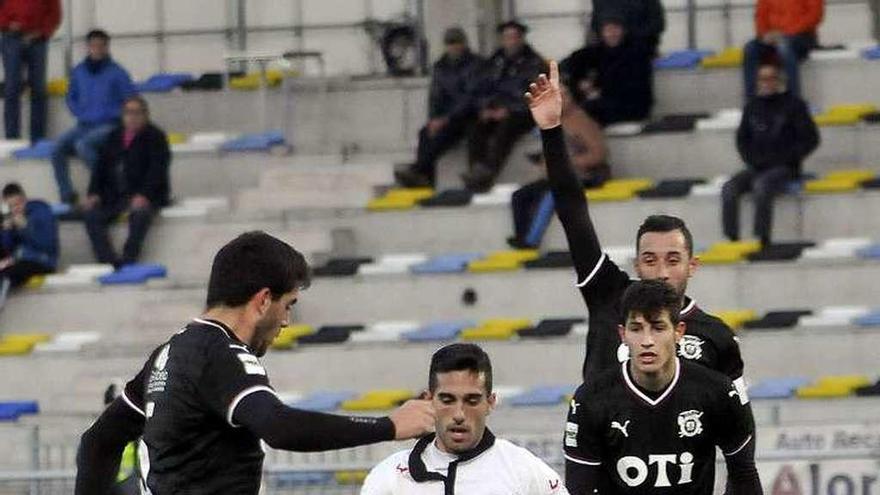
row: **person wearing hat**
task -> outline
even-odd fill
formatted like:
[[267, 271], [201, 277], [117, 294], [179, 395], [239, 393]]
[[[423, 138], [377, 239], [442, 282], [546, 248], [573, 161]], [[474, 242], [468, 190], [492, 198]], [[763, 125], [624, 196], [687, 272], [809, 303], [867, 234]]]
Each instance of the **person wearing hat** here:
[[471, 52], [466, 34], [462, 28], [456, 26], [448, 28], [444, 35], [445, 53], [433, 66], [432, 81], [429, 96], [429, 119], [425, 126], [420, 129], [416, 161], [395, 171], [395, 178], [400, 185], [406, 187], [434, 187], [436, 161], [465, 135], [476, 119], [475, 85], [479, 80], [478, 76], [483, 60], [480, 56]]
[[477, 192], [488, 190], [503, 167], [516, 141], [535, 126], [522, 95], [528, 88], [528, 84], [547, 68], [544, 59], [524, 39], [529, 28], [517, 21], [508, 21], [497, 27], [501, 45], [489, 59], [480, 87], [479, 98], [478, 120], [469, 140], [468, 171], [461, 176], [468, 189]]
[[638, 121], [648, 117], [654, 102], [652, 52], [645, 44], [634, 41], [628, 34], [623, 16], [612, 10], [601, 22], [600, 41], [574, 52], [561, 63], [561, 71], [574, 98], [586, 112], [603, 126], [625, 121]]
[[655, 57], [658, 52], [660, 38], [666, 27], [665, 13], [661, 0], [593, 0], [593, 9], [591, 23], [591, 31], [594, 37], [598, 39], [602, 37], [602, 22], [611, 16], [621, 19], [624, 28], [633, 42], [642, 45]]

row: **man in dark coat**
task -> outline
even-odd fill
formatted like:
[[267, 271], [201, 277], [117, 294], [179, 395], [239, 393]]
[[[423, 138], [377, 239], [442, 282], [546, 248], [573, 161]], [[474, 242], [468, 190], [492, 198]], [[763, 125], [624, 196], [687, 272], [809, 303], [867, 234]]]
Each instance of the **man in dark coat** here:
[[770, 243], [772, 220], [773, 197], [785, 188], [786, 184], [800, 176], [802, 161], [818, 147], [820, 138], [818, 131], [807, 105], [801, 98], [785, 90], [779, 68], [773, 65], [764, 65], [758, 71], [757, 94], [746, 106], [736, 137], [737, 148], [747, 168], [740, 172], [724, 185], [722, 192], [722, 210], [724, 233], [731, 240], [739, 240], [739, 197], [750, 190], [755, 204], [754, 235], [765, 245]]
[[652, 55], [656, 55], [660, 41], [660, 37], [666, 27], [664, 9], [660, 0], [593, 0], [593, 10], [591, 24], [591, 31], [598, 39], [601, 35], [601, 21], [611, 16], [622, 19], [624, 27], [634, 41], [644, 46]]
[[398, 183], [405, 187], [418, 187], [433, 186], [436, 178], [435, 169], [436, 161], [465, 135], [474, 122], [476, 116], [475, 87], [479, 80], [479, 74], [483, 61], [481, 57], [471, 52], [465, 32], [459, 27], [452, 27], [447, 30], [444, 36], [446, 52], [434, 65], [429, 100], [429, 119], [426, 125], [420, 130], [416, 162], [396, 171], [395, 176]]
[[501, 46], [488, 61], [480, 86], [478, 120], [469, 140], [469, 170], [461, 176], [468, 189], [479, 192], [489, 189], [504, 165], [516, 141], [535, 126], [523, 97], [529, 85], [546, 67], [545, 61], [525, 40], [527, 27], [515, 21], [509, 21], [496, 28], [501, 40]]
[[[85, 215], [86, 228], [96, 257], [99, 262], [119, 266], [136, 262], [139, 257], [143, 243], [155, 213], [169, 202], [170, 189], [169, 180], [170, 151], [167, 138], [164, 132], [150, 122], [148, 105], [143, 98], [135, 96], [128, 99], [123, 107], [123, 125], [112, 131], [100, 155], [99, 162], [90, 182]], [[128, 213], [129, 235], [124, 247], [122, 257], [118, 257], [109, 239], [108, 225], [124, 213]]]

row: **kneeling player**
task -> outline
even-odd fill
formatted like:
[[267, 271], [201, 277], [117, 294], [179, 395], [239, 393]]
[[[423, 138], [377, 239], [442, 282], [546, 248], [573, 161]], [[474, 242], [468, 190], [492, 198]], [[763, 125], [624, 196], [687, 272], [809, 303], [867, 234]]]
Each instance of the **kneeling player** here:
[[625, 292], [621, 303], [625, 324], [618, 329], [622, 339], [630, 348], [630, 359], [619, 368], [602, 373], [578, 389], [571, 403], [564, 439], [567, 489], [574, 495], [591, 494], [642, 494], [711, 495], [714, 489], [716, 445], [722, 450], [728, 468], [728, 495], [754, 495], [762, 492], [750, 445], [753, 441], [754, 429], [747, 396], [722, 374], [677, 358], [675, 354], [676, 345], [685, 332], [685, 324], [679, 321], [680, 299], [674, 290], [663, 281], [634, 282]]
[[436, 433], [423, 438], [411, 449], [394, 454], [375, 467], [366, 480], [360, 495], [456, 494], [469, 495], [485, 495], [499, 493], [516, 493], [524, 495], [559, 495], [567, 493], [558, 475], [542, 461], [528, 451], [505, 440], [496, 438], [486, 426], [486, 419], [495, 406], [496, 398], [492, 391], [492, 367], [488, 356], [478, 345], [458, 343], [449, 345], [437, 351], [432, 357], [429, 374], [429, 392], [436, 411]]

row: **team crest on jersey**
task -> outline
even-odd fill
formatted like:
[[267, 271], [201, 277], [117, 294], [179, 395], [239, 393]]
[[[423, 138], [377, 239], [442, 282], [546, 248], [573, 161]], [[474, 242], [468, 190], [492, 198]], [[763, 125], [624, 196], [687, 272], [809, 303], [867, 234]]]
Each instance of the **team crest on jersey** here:
[[699, 360], [702, 356], [702, 348], [704, 341], [698, 337], [691, 335], [684, 335], [679, 344], [678, 355], [686, 359], [693, 360]]
[[703, 414], [703, 412], [695, 410], [691, 410], [680, 413], [678, 417], [679, 433], [679, 438], [691, 437], [695, 437], [703, 432], [703, 427], [700, 419]]

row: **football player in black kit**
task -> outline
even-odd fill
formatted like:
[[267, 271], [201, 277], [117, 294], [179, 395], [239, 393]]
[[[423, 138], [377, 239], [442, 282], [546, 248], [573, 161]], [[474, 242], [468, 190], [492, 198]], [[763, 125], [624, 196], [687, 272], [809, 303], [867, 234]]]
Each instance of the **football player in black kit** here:
[[619, 328], [620, 337], [629, 347], [630, 358], [615, 369], [605, 370], [578, 389], [571, 403], [565, 431], [566, 485], [571, 495], [612, 494], [616, 495], [645, 494], [710, 495], [714, 493], [716, 445], [724, 455], [728, 472], [727, 495], [760, 495], [762, 491], [753, 456], [754, 428], [747, 396], [740, 393], [727, 376], [675, 356], [676, 345], [685, 333], [685, 324], [679, 319], [680, 297], [665, 281], [635, 281], [625, 290], [621, 303], [626, 323]]
[[[585, 380], [601, 371], [617, 365], [626, 355], [617, 333], [617, 326], [621, 322], [620, 299], [624, 291], [632, 282], [628, 274], [622, 270], [603, 252], [589, 214], [586, 197], [569, 160], [560, 123], [562, 110], [558, 73], [555, 64], [549, 80], [544, 74], [531, 86], [527, 97], [533, 117], [541, 130], [543, 149], [556, 210], [566, 235], [578, 277], [577, 283], [589, 312], [589, 325], [583, 374]], [[740, 388], [744, 390], [743, 363], [738, 345], [730, 328], [719, 319], [705, 313], [685, 294], [689, 278], [695, 274], [699, 262], [695, 256], [691, 233], [681, 219], [665, 215], [654, 215], [647, 218], [638, 230], [636, 237], [637, 255], [634, 268], [640, 280], [660, 279], [675, 288], [681, 302], [681, 319], [687, 323], [687, 329], [678, 349], [679, 356], [725, 374]]]
[[83, 434], [77, 460], [76, 495], [102, 495], [110, 492], [119, 466], [120, 454], [127, 443], [143, 437], [139, 449], [141, 477], [152, 495], [179, 493], [256, 495], [260, 489], [263, 458], [262, 440], [272, 448], [299, 451], [315, 451], [345, 448], [384, 441], [419, 437], [433, 430], [434, 414], [430, 401], [409, 401], [389, 416], [384, 418], [338, 416], [288, 408], [279, 400], [259, 359], [289, 319], [290, 309], [309, 282], [309, 270], [303, 256], [286, 243], [260, 231], [243, 234], [220, 249], [213, 262], [207, 297], [207, 310], [154, 351], [139, 374], [126, 385], [121, 396], [108, 407], [94, 425]]

